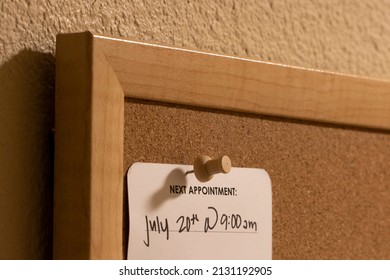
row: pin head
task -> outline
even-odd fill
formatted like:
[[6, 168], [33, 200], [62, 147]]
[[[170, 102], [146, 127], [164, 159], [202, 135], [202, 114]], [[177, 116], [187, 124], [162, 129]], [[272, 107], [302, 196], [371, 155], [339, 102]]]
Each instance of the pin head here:
[[223, 156], [220, 160], [221, 168], [221, 172], [226, 174], [230, 172], [231, 168], [231, 161], [229, 157], [227, 156]]
[[197, 179], [201, 182], [206, 182], [212, 179], [212, 178], [214, 174], [223, 173], [225, 174], [230, 172], [231, 168], [231, 162], [228, 156], [224, 156], [220, 158], [214, 160], [207, 156], [201, 155], [195, 159], [194, 164], [194, 172]]

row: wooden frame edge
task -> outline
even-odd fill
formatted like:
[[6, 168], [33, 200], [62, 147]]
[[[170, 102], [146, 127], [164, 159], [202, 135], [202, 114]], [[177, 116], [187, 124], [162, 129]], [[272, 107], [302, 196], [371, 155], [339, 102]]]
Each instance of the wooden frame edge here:
[[254, 60], [159, 45], [97, 35], [94, 35], [118, 78], [126, 97], [144, 99], [227, 110], [327, 123], [386, 130], [390, 130], [390, 82], [362, 77], [263, 62]]
[[115, 75], [91, 33], [87, 32], [57, 36], [56, 96], [55, 137], [55, 180], [54, 203], [54, 259], [123, 259], [123, 234], [122, 230], [123, 216], [123, 114], [124, 99], [123, 92]]

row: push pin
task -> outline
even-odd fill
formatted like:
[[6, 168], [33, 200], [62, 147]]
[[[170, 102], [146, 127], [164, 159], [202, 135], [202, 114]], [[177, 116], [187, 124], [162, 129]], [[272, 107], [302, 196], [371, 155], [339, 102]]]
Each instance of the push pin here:
[[226, 174], [230, 172], [231, 168], [231, 161], [228, 156], [224, 156], [220, 158], [216, 159], [212, 159], [208, 156], [200, 155], [195, 159], [194, 164], [194, 170], [188, 172], [185, 174], [194, 173], [197, 179], [201, 182], [206, 182], [212, 179], [214, 174], [222, 173]]

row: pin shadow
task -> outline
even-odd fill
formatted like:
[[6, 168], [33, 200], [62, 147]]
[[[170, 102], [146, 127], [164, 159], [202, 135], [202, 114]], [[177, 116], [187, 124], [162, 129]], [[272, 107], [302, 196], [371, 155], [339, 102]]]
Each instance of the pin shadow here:
[[163, 184], [152, 196], [150, 199], [150, 210], [154, 210], [158, 208], [164, 203], [169, 200], [178, 198], [181, 194], [171, 193], [170, 192], [170, 185], [186, 185], [187, 181], [186, 177], [186, 173], [182, 170], [178, 168], [176, 168], [170, 172]]

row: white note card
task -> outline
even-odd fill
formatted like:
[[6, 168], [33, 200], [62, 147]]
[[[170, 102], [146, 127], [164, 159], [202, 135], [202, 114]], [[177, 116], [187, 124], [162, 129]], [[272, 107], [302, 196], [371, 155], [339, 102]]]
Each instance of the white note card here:
[[194, 168], [190, 165], [159, 164], [153, 163], [135, 163], [129, 169], [127, 175], [129, 211], [129, 230], [128, 259], [180, 259], [184, 260], [197, 259], [272, 259], [272, 192], [270, 178], [265, 170], [252, 168], [232, 168], [228, 174], [216, 174], [210, 181], [203, 183], [199, 182], [193, 173], [185, 174]]

